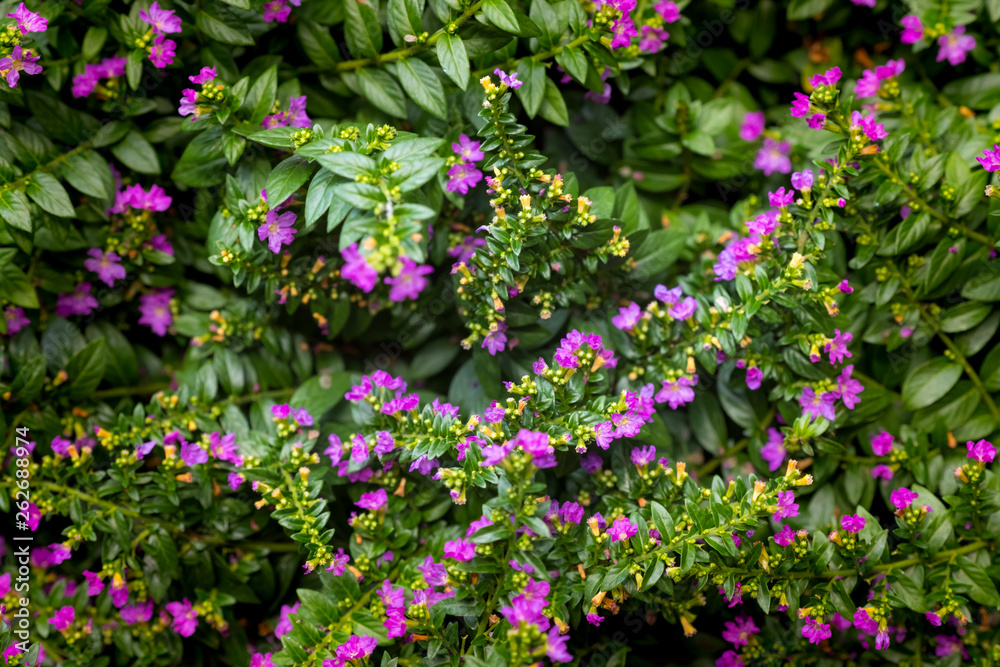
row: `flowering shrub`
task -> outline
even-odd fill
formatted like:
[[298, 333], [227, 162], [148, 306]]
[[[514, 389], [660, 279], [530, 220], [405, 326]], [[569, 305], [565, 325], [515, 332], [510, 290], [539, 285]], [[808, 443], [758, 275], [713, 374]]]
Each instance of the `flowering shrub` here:
[[523, 0], [162, 0], [42, 0], [4, 3], [0, 53], [0, 422], [3, 431], [0, 651], [8, 665], [358, 665], [714, 664], [724, 667], [832, 662], [990, 665], [1000, 661], [1000, 478], [995, 474], [1000, 392], [1000, 188], [1000, 74], [993, 72], [1000, 4], [809, 0], [738, 2]]

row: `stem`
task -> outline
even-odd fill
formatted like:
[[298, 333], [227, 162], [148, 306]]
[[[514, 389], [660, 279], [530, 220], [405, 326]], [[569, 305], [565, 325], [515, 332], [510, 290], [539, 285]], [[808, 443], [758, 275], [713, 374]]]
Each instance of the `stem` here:
[[170, 388], [170, 382], [163, 382], [127, 387], [118, 387], [94, 392], [91, 397], [96, 400], [126, 396], [139, 395], [151, 395]]
[[92, 140], [86, 140], [76, 147], [67, 152], [60, 155], [29, 173], [20, 178], [0, 186], [0, 193], [12, 190], [20, 190], [27, 186], [33, 174], [40, 173], [49, 172], [57, 168], [66, 160], [78, 153], [83, 152], [92, 148]]

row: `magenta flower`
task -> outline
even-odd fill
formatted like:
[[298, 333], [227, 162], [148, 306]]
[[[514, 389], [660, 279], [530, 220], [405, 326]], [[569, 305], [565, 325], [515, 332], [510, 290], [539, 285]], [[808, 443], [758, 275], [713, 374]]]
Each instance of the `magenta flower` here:
[[764, 131], [766, 123], [765, 114], [761, 111], [747, 112], [744, 116], [740, 131], [740, 138], [748, 142], [756, 140]]
[[449, 179], [446, 185], [446, 190], [466, 195], [470, 189], [476, 186], [483, 179], [483, 174], [473, 164], [461, 163], [457, 163], [450, 168], [448, 172]]
[[342, 258], [346, 261], [341, 272], [342, 276], [365, 293], [370, 292], [374, 287], [379, 277], [375, 270], [359, 252], [357, 243], [354, 243], [341, 251]]
[[217, 75], [216, 67], [202, 67], [198, 75], [189, 76], [190, 81], [195, 84], [203, 84], [211, 82]]
[[893, 477], [892, 469], [888, 466], [883, 464], [878, 464], [871, 471], [873, 478], [877, 479], [881, 478], [887, 480], [891, 480]]
[[740, 654], [732, 650], [726, 650], [716, 661], [716, 667], [744, 667], [744, 661]]
[[173, 316], [169, 306], [174, 293], [172, 288], [155, 288], [150, 294], [141, 296], [139, 308], [141, 315], [138, 323], [150, 327], [158, 336], [164, 336], [173, 321]]
[[188, 442], [184, 442], [181, 447], [180, 455], [182, 459], [187, 466], [192, 466], [205, 463], [209, 460], [209, 453], [197, 443]]
[[837, 398], [837, 394], [832, 392], [825, 392], [821, 395], [817, 395], [812, 387], [808, 386], [803, 389], [799, 402], [802, 409], [802, 415], [811, 415], [812, 419], [821, 416], [831, 421], [835, 420], [835, 411], [834, 402]]
[[296, 602], [293, 606], [283, 605], [281, 607], [279, 617], [279, 621], [275, 629], [275, 636], [279, 638], [292, 631], [293, 625], [290, 616], [297, 613], [300, 606], [300, 602]]
[[794, 502], [795, 499], [793, 491], [783, 491], [778, 493], [776, 510], [772, 516], [773, 521], [778, 521], [784, 518], [791, 518], [799, 515], [799, 505]]
[[853, 618], [853, 623], [854, 627], [868, 634], [876, 634], [878, 631], [878, 623], [870, 617], [866, 610], [862, 608], [857, 608]]
[[783, 547], [789, 546], [795, 539], [795, 532], [791, 527], [786, 524], [782, 528], [774, 537], [776, 543]]
[[824, 624], [818, 621], [806, 617], [806, 623], [802, 629], [801, 633], [803, 637], [807, 638], [811, 644], [818, 644], [824, 640], [829, 639], [832, 635], [829, 624]]
[[619, 307], [619, 314], [612, 318], [612, 324], [620, 330], [628, 331], [635, 327], [641, 317], [642, 312], [639, 306], [635, 302], [631, 302], [628, 307]]
[[766, 177], [774, 173], [791, 173], [791, 162], [788, 156], [791, 149], [790, 143], [784, 141], [780, 143], [769, 137], [765, 137], [763, 144], [755, 159], [754, 167], [762, 171]]
[[742, 616], [737, 618], [735, 622], [725, 622], [725, 628], [721, 635], [723, 639], [732, 643], [734, 647], [747, 646], [749, 638], [760, 631], [753, 621], [751, 617]]
[[167, 39], [161, 33], [155, 39], [150, 52], [149, 58], [157, 68], [162, 68], [172, 64], [176, 54], [176, 44], [173, 40]]
[[663, 381], [661, 390], [655, 395], [655, 402], [660, 403], [667, 402], [671, 409], [676, 409], [694, 400], [694, 390], [691, 388], [695, 385], [695, 381], [687, 377], [682, 377], [675, 381]]
[[[640, 51], [647, 53], [657, 53], [662, 49], [665, 42], [669, 37], [669, 33], [661, 28], [654, 27], [649, 25], [642, 25], [639, 47]], [[610, 88], [610, 84], [606, 84], [606, 88]], [[588, 91], [589, 94], [594, 91]]]
[[7, 335], [13, 335], [30, 325], [30, 320], [26, 317], [22, 308], [12, 306], [8, 306], [4, 311], [4, 318], [6, 322], [7, 330]]
[[808, 169], [801, 172], [794, 172], [791, 177], [791, 183], [793, 188], [800, 191], [810, 190], [812, 188], [814, 181], [814, 175], [813, 171]]
[[663, 285], [657, 285], [654, 290], [654, 297], [661, 301], [667, 305], [674, 305], [678, 303], [682, 295], [682, 288], [678, 286], [668, 289]]
[[752, 390], [756, 390], [760, 388], [762, 382], [763, 374], [759, 368], [754, 365], [747, 369], [746, 380], [747, 387]]
[[920, 495], [904, 487], [902, 487], [893, 491], [890, 496], [890, 500], [897, 510], [907, 509]]
[[120, 613], [122, 620], [128, 625], [149, 621], [151, 619], [153, 610], [153, 602], [150, 598], [146, 603], [140, 604], [131, 604], [121, 608]]
[[926, 620], [932, 625], [938, 627], [942, 625], [942, 620], [940, 615], [934, 612], [926, 612], [925, 615]]
[[449, 541], [445, 542], [443, 554], [444, 558], [450, 558], [462, 562], [472, 560], [475, 556], [475, 544], [461, 539], [454, 541]]
[[762, 458], [768, 463], [768, 468], [772, 473], [779, 469], [784, 461], [786, 450], [784, 446], [784, 437], [778, 429], [772, 428], [768, 428], [768, 440], [764, 447], [762, 447], [760, 453]]
[[912, 44], [920, 41], [923, 37], [923, 26], [918, 16], [914, 15], [907, 15], [902, 18], [901, 23], [904, 28], [899, 40], [904, 44]]
[[484, 158], [483, 152], [479, 149], [481, 142], [471, 140], [464, 132], [459, 138], [459, 142], [451, 145], [453, 152], [460, 156], [464, 161], [471, 162], [476, 162]]
[[[834, 67], [821, 74], [815, 75], [809, 79], [810, 85], [814, 88], [818, 88], [822, 86], [835, 86], [842, 76], [842, 73], [839, 67]], [[874, 0], [870, 0], [873, 4], [870, 6], [874, 6]]]
[[825, 346], [824, 351], [829, 352], [831, 365], [834, 365], [844, 360], [845, 356], [849, 358], [853, 356], [847, 349], [847, 344], [851, 342], [853, 335], [849, 332], [841, 333], [840, 329], [835, 329], [835, 337]]
[[356, 506], [373, 511], [379, 510], [386, 506], [387, 502], [387, 493], [385, 489], [379, 489], [373, 492], [367, 492], [362, 494], [358, 502], [355, 503]]
[[31, 54], [30, 50], [23, 49], [21, 45], [15, 45], [10, 55], [0, 58], [0, 71], [6, 71], [6, 80], [10, 88], [16, 87], [20, 77], [20, 72], [22, 71], [29, 75], [35, 75], [42, 72], [42, 67], [37, 64], [39, 56]]
[[768, 201], [771, 206], [780, 208], [789, 206], [794, 200], [794, 190], [788, 190], [787, 193], [785, 189], [782, 185], [776, 192], [768, 192]]
[[265, 22], [272, 22], [283, 23], [287, 22], [291, 12], [291, 8], [286, 4], [285, 0], [273, 0], [264, 4], [264, 12], [262, 18]]
[[139, 184], [127, 187], [125, 193], [129, 205], [137, 209], [142, 209], [154, 211], [165, 211], [170, 207], [172, 200], [159, 185], [151, 185], [147, 193]]
[[816, 130], [821, 130], [825, 126], [826, 120], [826, 115], [821, 113], [817, 113], [812, 115], [807, 119], [807, 123], [810, 128]]
[[347, 642], [338, 646], [336, 650], [337, 662], [330, 660], [324, 661], [324, 667], [328, 667], [325, 663], [330, 662], [335, 665], [344, 665], [346, 661], [362, 660], [371, 655], [377, 645], [377, 640], [373, 637], [352, 634]]
[[250, 663], [250, 667], [275, 667], [275, 666], [272, 660], [272, 653], [269, 652], [265, 654], [261, 653], [256, 653], [251, 656]]
[[974, 444], [971, 440], [967, 442], [967, 458], [971, 458], [981, 463], [993, 463], [996, 453], [996, 448], [989, 442], [984, 440], [980, 440]]
[[128, 600], [128, 591], [127, 582], [120, 572], [113, 575], [110, 590], [110, 596], [115, 607], [120, 609]]
[[67, 317], [75, 315], [80, 315], [85, 316], [90, 314], [99, 304], [96, 298], [90, 295], [92, 285], [88, 282], [84, 282], [77, 286], [73, 292], [60, 294], [56, 306], [56, 315], [62, 317]]
[[851, 123], [852, 129], [860, 129], [870, 141], [877, 141], [888, 136], [888, 134], [885, 130], [883, 125], [875, 123], [875, 116], [863, 117], [860, 111], [853, 111], [851, 117]]
[[858, 81], [855, 88], [856, 95], [860, 98], [872, 97], [878, 94], [880, 87], [880, 81], [874, 70], [864, 70], [862, 77]]
[[515, 90], [521, 87], [524, 83], [517, 80], [518, 75], [516, 72], [508, 76], [503, 70], [497, 68], [493, 71], [499, 78], [502, 84], [507, 86], [510, 88]]
[[568, 501], [562, 505], [559, 514], [560, 518], [566, 523], [581, 523], [584, 513], [584, 508], [577, 503]]
[[964, 62], [968, 52], [975, 48], [976, 44], [976, 39], [969, 35], [965, 35], [965, 25], [957, 26], [951, 33], [943, 35], [938, 38], [939, 51], [936, 58], [938, 62], [947, 59], [951, 65], [956, 66]]
[[637, 466], [647, 465], [656, 459], [656, 450], [654, 446], [650, 445], [645, 447], [637, 447], [632, 449], [630, 456], [632, 463]]
[[764, 213], [758, 215], [752, 220], [746, 222], [748, 230], [754, 234], [765, 235], [773, 233], [778, 225], [778, 216], [780, 212], [774, 208]]
[[69, 448], [72, 444], [70, 441], [59, 436], [56, 436], [51, 443], [51, 447], [54, 453], [60, 456], [69, 456]]
[[190, 122], [194, 122], [200, 115], [197, 104], [197, 91], [190, 89], [183, 89], [182, 96], [178, 109], [178, 114], [183, 116], [194, 115]]
[[491, 356], [495, 356], [496, 354], [504, 349], [508, 341], [506, 334], [506, 324], [500, 322], [496, 331], [493, 331], [486, 335], [482, 341], [481, 348], [487, 349]]
[[679, 320], [685, 320], [693, 316], [696, 312], [698, 303], [697, 300], [691, 297], [685, 297], [682, 302], [668, 308], [668, 314], [672, 317]]
[[799, 92], [793, 92], [794, 98], [791, 107], [791, 115], [794, 117], [802, 118], [809, 114], [811, 104], [809, 96]]
[[611, 30], [613, 37], [610, 45], [612, 49], [617, 49], [623, 47], [627, 47], [631, 45], [631, 38], [639, 35], [631, 16], [627, 13], [623, 13], [620, 17], [616, 19], [612, 25]]
[[267, 239], [269, 249], [276, 254], [280, 253], [282, 246], [291, 244], [297, 231], [294, 226], [297, 217], [295, 213], [288, 211], [280, 214], [275, 210], [269, 210], [264, 223], [257, 228], [258, 236], [261, 241]]
[[891, 451], [894, 441], [894, 437], [889, 433], [883, 430], [871, 438], [871, 444], [873, 452], [876, 456], [885, 456]]
[[197, 618], [198, 613], [188, 599], [184, 598], [182, 602], [171, 602], [166, 605], [166, 609], [173, 617], [172, 628], [175, 632], [183, 637], [190, 637], [194, 632], [198, 624]]
[[88, 270], [97, 274], [99, 279], [109, 286], [113, 286], [115, 281], [126, 277], [126, 272], [124, 267], [120, 263], [121, 257], [113, 252], [104, 253], [100, 249], [94, 248], [88, 251], [90, 258], [84, 261], [84, 267]]
[[986, 149], [983, 151], [984, 157], [978, 157], [976, 158], [985, 170], [992, 173], [1000, 169], [1000, 146], [995, 144], [992, 150]]
[[87, 582], [88, 586], [88, 596], [95, 596], [100, 594], [105, 589], [105, 585], [98, 574], [90, 571], [84, 571], [83, 575]]
[[157, 2], [153, 2], [148, 11], [140, 9], [139, 16], [142, 21], [150, 25], [155, 33], [160, 34], [181, 32], [182, 24], [180, 17], [176, 16], [175, 11], [162, 9]]
[[62, 631], [68, 628], [73, 622], [75, 618], [75, 611], [73, 607], [68, 605], [60, 608], [48, 622], [54, 626], [56, 630]]
[[235, 444], [236, 433], [230, 433], [222, 436], [218, 431], [210, 435], [210, 448], [212, 455], [217, 459], [239, 465], [241, 459], [237, 454], [239, 446]]
[[865, 527], [866, 520], [859, 515], [855, 514], [856, 515], [846, 515], [841, 518], [841, 525], [843, 529], [851, 533], [857, 533]]
[[638, 530], [638, 525], [627, 517], [623, 515], [619, 515], [608, 529], [607, 533], [610, 537], [612, 541], [625, 541], [630, 537], [636, 535]]
[[16, 19], [17, 25], [22, 35], [34, 32], [45, 32], [47, 29], [48, 19], [42, 17], [37, 13], [29, 11], [26, 7], [25, 3], [21, 2], [14, 13], [9, 13], [5, 16]]
[[390, 301], [401, 302], [407, 299], [417, 299], [422, 291], [426, 288], [428, 282], [425, 276], [433, 272], [433, 267], [426, 265], [419, 265], [407, 257], [401, 257], [402, 268], [396, 277], [385, 277], [384, 283], [391, 286], [389, 297]]

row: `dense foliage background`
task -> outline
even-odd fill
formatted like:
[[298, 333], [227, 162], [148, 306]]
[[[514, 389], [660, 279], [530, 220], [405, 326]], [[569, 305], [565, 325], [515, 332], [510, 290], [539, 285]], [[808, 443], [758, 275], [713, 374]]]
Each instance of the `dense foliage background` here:
[[1000, 428], [1000, 263], [997, 259], [1000, 89], [998, 0], [648, 2], [644, 0], [162, 0], [0, 0], [0, 58], [0, 422], [3, 439], [0, 647], [8, 664], [113, 665], [572, 665], [995, 664], [1000, 660], [1000, 511], [993, 439]]

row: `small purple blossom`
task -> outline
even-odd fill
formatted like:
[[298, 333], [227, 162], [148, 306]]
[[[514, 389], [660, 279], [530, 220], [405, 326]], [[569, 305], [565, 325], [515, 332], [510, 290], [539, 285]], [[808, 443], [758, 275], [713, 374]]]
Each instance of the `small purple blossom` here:
[[852, 515], [846, 515], [841, 518], [841, 525], [844, 530], [851, 533], [857, 533], [865, 527], [866, 520], [859, 515], [856, 514]]

